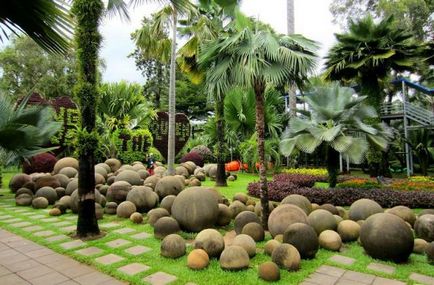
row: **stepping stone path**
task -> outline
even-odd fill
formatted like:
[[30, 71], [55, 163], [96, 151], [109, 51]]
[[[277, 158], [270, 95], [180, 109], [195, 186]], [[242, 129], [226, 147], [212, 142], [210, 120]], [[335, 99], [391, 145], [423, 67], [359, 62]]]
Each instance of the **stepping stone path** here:
[[118, 270], [128, 275], [134, 275], [145, 271], [150, 269], [150, 267], [146, 265], [138, 263], [132, 263], [118, 268]]
[[131, 243], [132, 242], [122, 239], [117, 239], [106, 243], [107, 246], [113, 248], [118, 248]]
[[120, 256], [113, 254], [109, 254], [95, 259], [95, 261], [104, 265], [108, 265], [124, 260], [124, 258]]
[[145, 232], [142, 232], [131, 236], [131, 238], [139, 240], [144, 239], [151, 237], [151, 235]]
[[352, 265], [356, 260], [352, 258], [347, 257], [340, 255], [335, 255], [331, 257], [330, 256], [329, 261], [331, 261], [344, 265]]
[[61, 247], [65, 249], [72, 249], [80, 247], [86, 244], [84, 243], [86, 242], [84, 242], [80, 240], [75, 240], [71, 241], [60, 244]]
[[102, 252], [103, 252], [103, 250], [99, 248], [95, 247], [90, 247], [86, 248], [75, 251], [77, 253], [84, 256], [90, 256], [98, 254]]
[[120, 234], [126, 234], [131, 233], [137, 231], [131, 228], [122, 228], [120, 229], [115, 230], [112, 232]]
[[164, 285], [174, 281], [177, 280], [177, 277], [173, 275], [168, 274], [164, 272], [157, 272], [153, 274], [148, 276], [143, 279], [144, 281], [148, 282], [153, 285]]
[[151, 248], [150, 248], [143, 246], [137, 245], [139, 246], [134, 246], [129, 248], [124, 251], [132, 255], [139, 255], [143, 253], [151, 251]]
[[395, 271], [395, 267], [382, 264], [376, 263], [372, 263], [367, 266], [368, 269], [380, 272], [389, 274], [393, 274]]

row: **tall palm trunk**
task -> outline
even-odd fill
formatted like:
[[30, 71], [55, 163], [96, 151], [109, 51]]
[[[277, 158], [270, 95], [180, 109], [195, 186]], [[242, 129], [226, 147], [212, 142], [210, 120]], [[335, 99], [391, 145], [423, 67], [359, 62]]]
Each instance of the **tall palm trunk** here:
[[79, 75], [79, 79], [77, 85], [77, 94], [80, 100], [81, 124], [82, 129], [78, 138], [80, 150], [79, 157], [79, 172], [78, 183], [79, 205], [77, 228], [77, 236], [84, 237], [91, 235], [96, 235], [100, 233], [95, 213], [95, 184], [94, 163], [95, 165], [94, 153], [96, 146], [96, 137], [94, 136], [95, 122], [95, 103], [97, 95], [97, 65], [98, 53], [101, 41], [101, 36], [98, 31], [99, 22], [103, 12], [103, 4], [101, 0], [75, 0], [72, 8], [72, 12], [75, 16], [77, 21], [77, 26], [75, 34], [75, 39], [77, 46], [77, 58]]
[[175, 174], [174, 162], [175, 158], [175, 129], [176, 127], [175, 122], [176, 110], [175, 112], [176, 96], [175, 92], [176, 72], [176, 37], [177, 17], [177, 13], [175, 8], [173, 6], [172, 27], [173, 28], [172, 35], [171, 60], [170, 65], [170, 74], [169, 97], [169, 116], [168, 139], [168, 172], [170, 176]]
[[217, 138], [217, 150], [216, 154], [217, 158], [217, 169], [216, 182], [216, 186], [227, 186], [226, 176], [225, 169], [224, 150], [225, 146], [224, 133], [225, 128], [224, 119], [224, 100], [223, 96], [217, 96], [216, 94], [215, 99], [216, 108], [215, 106], [216, 116]]
[[260, 197], [262, 209], [262, 225], [264, 229], [268, 228], [269, 205], [268, 188], [266, 175], [265, 152], [265, 116], [264, 99], [265, 83], [260, 81], [256, 81], [254, 87], [256, 103], [256, 127], [257, 137], [258, 153], [259, 161], [260, 193]]
[[327, 161], [328, 180], [329, 186], [330, 188], [334, 188], [337, 184], [338, 170], [337, 166], [339, 165], [339, 153], [334, 149], [330, 146], [327, 146], [327, 155], [326, 153]]

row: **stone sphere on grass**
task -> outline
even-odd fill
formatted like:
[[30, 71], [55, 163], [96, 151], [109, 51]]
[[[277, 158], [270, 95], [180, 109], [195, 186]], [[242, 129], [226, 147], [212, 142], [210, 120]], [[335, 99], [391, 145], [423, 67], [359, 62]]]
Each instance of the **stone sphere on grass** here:
[[277, 247], [281, 245], [281, 242], [278, 241], [274, 239], [270, 239], [272, 240], [267, 241], [264, 246], [264, 253], [271, 256], [273, 252]]
[[420, 216], [416, 221], [414, 225], [414, 228], [416, 236], [425, 240], [428, 242], [430, 242], [434, 241], [434, 215], [432, 214], [425, 214], [427, 215]]
[[104, 210], [106, 214], [112, 215], [116, 214], [116, 212], [118, 205], [116, 202], [108, 202], [105, 207], [105, 210]]
[[163, 217], [170, 216], [170, 214], [166, 209], [162, 208], [157, 208], [150, 210], [147, 214], [148, 220], [147, 222], [152, 226], [154, 226], [155, 222], [159, 219]]
[[405, 206], [396, 206], [388, 210], [386, 210], [386, 214], [387, 213], [393, 214], [401, 218], [405, 221], [407, 222], [413, 227], [414, 224], [416, 220], [416, 216], [414, 212], [409, 208]]
[[283, 242], [293, 245], [298, 251], [302, 259], [309, 259], [314, 258], [319, 248], [319, 243], [318, 239], [317, 234], [313, 228], [309, 225], [301, 223], [295, 223], [287, 227], [283, 235]]
[[59, 199], [64, 196], [66, 195], [66, 191], [65, 188], [61, 187], [58, 187], [54, 189], [58, 198]]
[[73, 178], [77, 176], [78, 174], [78, 170], [76, 168], [72, 167], [65, 167], [59, 170], [58, 174], [63, 175], [69, 178]]
[[161, 178], [160, 176], [153, 174], [155, 175], [152, 175], [148, 177], [144, 180], [144, 186], [147, 186], [155, 190], [155, 187], [158, 182]]
[[9, 187], [12, 193], [14, 193], [19, 189], [23, 187], [26, 183], [32, 182], [32, 177], [29, 175], [21, 173], [22, 174], [17, 174], [12, 177], [9, 183]]
[[32, 207], [36, 209], [43, 209], [47, 208], [49, 204], [48, 200], [44, 197], [37, 197], [32, 200]]
[[184, 186], [182, 182], [177, 177], [173, 176], [165, 176], [160, 179], [156, 185], [154, 190], [158, 195], [161, 199], [169, 195], [177, 195], [183, 190]]
[[47, 199], [49, 203], [50, 204], [54, 204], [57, 199], [58, 199], [56, 191], [51, 187], [47, 186], [46, 186], [37, 190], [35, 194], [35, 197], [43, 197]]
[[78, 160], [72, 157], [64, 157], [56, 162], [54, 166], [53, 173], [57, 174], [62, 169], [66, 167], [71, 167], [76, 169], [77, 171], [79, 168], [79, 164]]
[[175, 259], [185, 255], [186, 251], [186, 245], [185, 241], [182, 237], [177, 234], [171, 234], [164, 237], [164, 238], [161, 243], [160, 248], [160, 252], [162, 256]]
[[291, 204], [299, 207], [300, 208], [308, 215], [312, 212], [312, 206], [310, 201], [305, 197], [301, 195], [295, 194], [291, 194], [283, 199], [281, 203], [282, 204]]
[[383, 208], [376, 202], [372, 200], [368, 199], [360, 199], [352, 203], [349, 210], [349, 219], [354, 220], [352, 221], [366, 220], [368, 217], [377, 213], [383, 213]]
[[386, 213], [379, 213], [371, 216], [362, 224], [360, 231], [360, 237], [361, 243], [366, 252], [372, 257], [384, 260], [392, 260], [398, 262], [406, 261], [413, 250], [414, 244], [413, 234], [412, 231], [402, 219], [394, 215]]
[[143, 222], [143, 218], [142, 214], [138, 212], [133, 212], [135, 213], [131, 214], [130, 219], [133, 223], [137, 224], [141, 224]]
[[77, 188], [78, 190], [78, 178], [72, 178], [69, 182], [66, 187], [65, 192], [66, 195], [71, 195]]
[[244, 211], [246, 211], [246, 205], [243, 203], [237, 200], [234, 200], [229, 206], [232, 212], [232, 218], [234, 218], [239, 214]]
[[30, 206], [32, 203], [33, 197], [34, 196], [27, 193], [24, 193], [20, 194], [15, 198], [16, 206]]
[[53, 208], [47, 213], [51, 216], [58, 216], [62, 215], [62, 213], [60, 209], [58, 208]]
[[416, 238], [414, 241], [413, 253], [420, 254], [424, 254], [425, 252], [425, 250], [428, 244], [428, 242], [423, 239]]
[[258, 270], [258, 276], [262, 279], [266, 281], [276, 281], [280, 280], [280, 270], [278, 266], [273, 262], [268, 261], [259, 265]]
[[351, 220], [344, 220], [338, 224], [337, 231], [339, 234], [343, 242], [348, 242], [355, 241], [359, 238], [360, 234], [360, 227], [361, 227], [358, 223]]
[[242, 230], [245, 225], [251, 222], [260, 223], [260, 219], [259, 218], [255, 213], [248, 211], [243, 211], [236, 216], [234, 222], [234, 229], [236, 233], [236, 234], [240, 234]]
[[209, 263], [209, 257], [207, 253], [207, 252], [202, 249], [195, 249], [190, 252], [190, 253], [187, 258], [187, 265], [190, 269], [199, 270], [203, 269], [207, 267]]
[[250, 222], [244, 226], [241, 232], [243, 234], [250, 235], [248, 236], [252, 237], [255, 242], [259, 242], [264, 240], [265, 236], [265, 232], [261, 224], [254, 222]]
[[95, 203], [95, 212], [97, 220], [99, 220], [103, 218], [104, 210], [102, 206], [98, 203]]
[[249, 236], [245, 234], [238, 234], [234, 239], [231, 245], [236, 245], [240, 246], [245, 249], [249, 256], [250, 257], [252, 257], [256, 255], [256, 244], [252, 237]]
[[329, 211], [322, 209], [317, 209], [310, 213], [307, 219], [310, 226], [312, 226], [318, 235], [323, 231], [326, 230], [336, 230], [337, 226], [337, 222], [334, 216]]
[[66, 188], [69, 182], [70, 182], [70, 178], [65, 175], [61, 174], [55, 174], [53, 177], [60, 183], [60, 187]]
[[122, 164], [119, 160], [114, 158], [109, 158], [111, 159], [107, 159], [104, 163], [108, 165], [113, 173], [120, 169], [120, 168], [122, 165]]
[[275, 263], [281, 268], [285, 269], [289, 271], [295, 271], [299, 269], [300, 267], [301, 258], [299, 253], [297, 249], [292, 245], [284, 243], [280, 245], [273, 251], [272, 256], [272, 261]]
[[216, 223], [219, 226], [224, 226], [229, 225], [232, 219], [232, 211], [229, 207], [224, 204], [220, 204], [222, 203], [218, 204], [219, 210], [218, 217]]
[[146, 212], [153, 208], [157, 205], [158, 201], [158, 196], [153, 192], [151, 188], [144, 186], [133, 186], [131, 190], [128, 193], [126, 197], [126, 201], [129, 201], [135, 204], [136, 207], [138, 212]]
[[162, 217], [156, 221], [154, 225], [154, 237], [159, 238], [157, 239], [162, 239], [168, 235], [177, 233], [181, 230], [179, 224], [174, 218], [170, 217]]
[[165, 209], [170, 213], [171, 213], [171, 209], [174, 201], [176, 197], [175, 195], [168, 195], [163, 198], [160, 203], [160, 207]]
[[299, 222], [302, 223], [307, 223], [307, 217], [304, 211], [298, 207], [290, 204], [283, 204], [275, 208], [271, 213], [268, 220], [268, 225], [270, 233], [273, 237], [279, 234], [283, 234], [289, 225]]
[[124, 170], [117, 175], [116, 174], [115, 182], [121, 181], [125, 181], [129, 183], [131, 185], [143, 185], [143, 180], [142, 180], [137, 172], [133, 170]]
[[248, 268], [250, 263], [249, 256], [245, 249], [239, 246], [233, 245], [234, 246], [229, 246], [224, 249], [221, 255], [219, 260], [220, 266], [222, 269], [229, 270], [240, 270]]
[[434, 265], [434, 242], [430, 242], [427, 246], [426, 245], [425, 252], [427, 256], [427, 259], [429, 264]]
[[220, 255], [223, 250], [225, 246], [224, 239], [223, 237], [217, 230], [213, 229], [205, 229], [198, 233], [198, 234], [195, 239], [194, 244], [194, 248], [197, 249], [202, 249], [206, 251], [207, 255], [211, 258], [220, 256]]
[[329, 203], [326, 203], [322, 205], [321, 204], [320, 209], [322, 209], [328, 211], [332, 214], [335, 215], [339, 215], [339, 212], [337, 208], [333, 205]]
[[330, 230], [326, 230], [322, 232], [321, 233], [318, 238], [319, 242], [319, 244], [322, 248], [333, 251], [339, 251], [342, 246], [342, 241], [340, 236], [337, 232]]
[[247, 204], [248, 199], [249, 199], [247, 195], [244, 193], [236, 193], [233, 198], [233, 201], [237, 200], [238, 201], [242, 202], [243, 204]]
[[120, 203], [117, 208], [116, 211], [117, 216], [121, 218], [129, 218], [131, 215], [132, 214], [137, 211], [135, 204], [129, 201], [125, 201], [121, 203]]
[[110, 185], [109, 189], [107, 191], [106, 197], [108, 201], [112, 201], [118, 203], [118, 204], [126, 200], [126, 198], [129, 192], [132, 188], [132, 185], [126, 181], [117, 181]]
[[15, 197], [16, 199], [19, 195], [23, 194], [27, 194], [33, 197], [34, 194], [33, 191], [27, 188], [23, 188], [25, 187], [18, 189], [15, 193]]

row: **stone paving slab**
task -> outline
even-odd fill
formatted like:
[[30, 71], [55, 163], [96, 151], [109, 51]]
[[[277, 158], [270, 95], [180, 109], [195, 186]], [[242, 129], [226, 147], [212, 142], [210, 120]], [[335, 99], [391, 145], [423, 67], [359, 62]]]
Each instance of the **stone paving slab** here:
[[34, 233], [35, 236], [42, 237], [46, 237], [51, 236], [55, 234], [56, 233], [50, 230], [45, 230], [47, 231], [42, 231]]
[[65, 249], [72, 249], [80, 247], [86, 244], [86, 243], [80, 240], [75, 240], [71, 241], [60, 244], [61, 247]]
[[103, 250], [97, 247], [89, 247], [87, 248], [86, 248], [75, 251], [77, 253], [84, 256], [90, 256], [98, 254], [102, 252], [103, 252]]
[[144, 278], [143, 280], [153, 285], [163, 285], [168, 284], [178, 279], [177, 278], [177, 277], [173, 275], [168, 274], [164, 272], [157, 272]]
[[126, 234], [134, 232], [136, 232], [136, 230], [131, 228], [123, 228], [119, 229], [112, 231], [115, 233], [122, 234]]
[[376, 277], [373, 282], [372, 285], [406, 285], [406, 283], [396, 280], [388, 279], [380, 277]]
[[120, 224], [111, 222], [112, 223], [107, 223], [99, 225], [101, 228], [113, 228], [121, 226]]
[[149, 238], [151, 235], [145, 232], [143, 232], [133, 235], [131, 235], [131, 238], [139, 240]]
[[139, 255], [152, 250], [151, 248], [144, 246], [143, 246], [137, 245], [139, 246], [135, 246], [125, 249], [125, 252], [132, 255]]
[[396, 268], [392, 266], [382, 264], [372, 262], [374, 263], [370, 263], [367, 267], [368, 269], [380, 272], [389, 274], [393, 274], [395, 272]]
[[118, 268], [118, 270], [128, 275], [134, 275], [145, 271], [150, 269], [150, 267], [146, 265], [138, 263], [132, 263]]
[[22, 222], [12, 225], [15, 227], [26, 227], [32, 225], [32, 223], [25, 221], [23, 222]]
[[351, 265], [356, 261], [355, 259], [340, 255], [335, 255], [331, 257], [330, 256], [329, 260], [340, 264], [347, 265]]
[[130, 241], [122, 239], [117, 239], [106, 243], [107, 246], [113, 248], [118, 248], [131, 243]]
[[412, 273], [409, 277], [411, 279], [417, 282], [419, 282], [423, 284], [430, 285], [434, 285], [434, 277], [431, 277], [429, 276], [416, 273]]
[[43, 227], [36, 225], [34, 226], [32, 226], [23, 228], [21, 229], [27, 232], [32, 232], [39, 231], [43, 229]]
[[124, 258], [115, 254], [109, 254], [104, 256], [96, 258], [95, 261], [104, 265], [108, 265], [124, 260]]

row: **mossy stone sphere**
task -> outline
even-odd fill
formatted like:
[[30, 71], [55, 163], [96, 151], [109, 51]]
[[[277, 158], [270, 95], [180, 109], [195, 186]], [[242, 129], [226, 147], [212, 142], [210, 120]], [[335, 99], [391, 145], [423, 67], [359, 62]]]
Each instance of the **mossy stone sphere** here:
[[32, 182], [32, 178], [30, 175], [24, 174], [15, 174], [11, 179], [9, 183], [9, 187], [12, 193], [14, 193], [19, 189], [23, 187], [26, 183]]
[[50, 175], [46, 175], [39, 178], [35, 181], [36, 189], [39, 189], [43, 187], [49, 187], [53, 188], [53, 189], [61, 186], [58, 180], [54, 177]]
[[223, 204], [219, 203], [221, 204], [218, 204], [219, 210], [218, 217], [216, 223], [216, 225], [220, 226], [224, 226], [229, 225], [232, 219], [232, 211], [227, 205]]
[[233, 198], [233, 201], [237, 200], [238, 201], [242, 202], [243, 204], [247, 204], [248, 199], [249, 199], [247, 195], [244, 193], [236, 193]]
[[161, 178], [160, 176], [153, 174], [155, 175], [152, 175], [148, 177], [144, 180], [144, 186], [147, 186], [153, 189], [155, 189], [155, 187], [158, 182]]
[[107, 159], [104, 163], [108, 165], [113, 173], [120, 169], [120, 168], [122, 165], [122, 164], [119, 160], [114, 158], [109, 158], [111, 159]]
[[156, 185], [154, 190], [158, 195], [161, 199], [169, 195], [177, 195], [183, 190], [184, 186], [182, 182], [177, 177], [173, 176], [165, 176], [160, 179]]
[[65, 214], [68, 208], [68, 207], [59, 201], [58, 202], [57, 201], [53, 207], [54, 208], [56, 208], [60, 210], [61, 214]]
[[322, 205], [318, 208], [331, 212], [330, 213], [334, 215], [339, 215], [339, 212], [334, 205], [330, 204], [331, 203], [327, 203]]
[[119, 205], [115, 202], [108, 202], [105, 207], [105, 213], [111, 215], [112, 215], [116, 214], [116, 210], [118, 206]]
[[334, 216], [329, 211], [322, 209], [317, 209], [310, 213], [307, 219], [308, 220], [308, 224], [313, 227], [317, 234], [318, 236], [322, 231], [327, 230], [336, 230], [337, 226], [337, 222]]
[[182, 166], [177, 166], [175, 169], [176, 176], [177, 175], [181, 175], [185, 177], [186, 178], [188, 178], [190, 176], [190, 172], [189, 171], [186, 167]]
[[32, 203], [33, 197], [34, 196], [27, 193], [24, 193], [20, 194], [15, 198], [16, 206], [30, 206]]
[[152, 190], [151, 188], [144, 186], [133, 186], [131, 190], [127, 193], [126, 201], [129, 201], [135, 204], [136, 207], [138, 212], [146, 212], [152, 209], [156, 206], [158, 202], [158, 198]]
[[61, 169], [60, 170], [58, 174], [63, 175], [69, 178], [73, 178], [77, 176], [78, 174], [78, 170], [76, 168], [72, 167], [65, 167]]
[[195, 239], [194, 244], [194, 248], [197, 249], [201, 249], [205, 250], [210, 258], [216, 257], [220, 256], [220, 255], [223, 250], [225, 246], [224, 238], [223, 237], [217, 230], [211, 229], [205, 229], [198, 233], [198, 234]]
[[351, 220], [344, 220], [338, 224], [337, 231], [341, 238], [343, 242], [348, 242], [355, 241], [359, 238], [360, 234], [360, 230], [361, 226], [358, 223]]
[[125, 181], [117, 181], [110, 185], [109, 189], [107, 191], [106, 197], [108, 201], [113, 202], [120, 203], [126, 200], [128, 193], [132, 188], [132, 186], [129, 182]]
[[57, 174], [62, 169], [66, 167], [71, 167], [76, 169], [77, 171], [79, 168], [79, 164], [78, 160], [72, 157], [66, 157], [61, 159], [56, 162], [53, 169], [53, 173]]
[[291, 194], [283, 199], [281, 203], [282, 204], [291, 204], [299, 207], [300, 208], [308, 215], [312, 212], [312, 206], [310, 201], [305, 197], [301, 195], [295, 194]]
[[401, 218], [405, 221], [407, 222], [413, 227], [414, 224], [416, 220], [416, 216], [414, 212], [409, 208], [405, 206], [396, 206], [386, 211], [388, 213], [393, 214]]
[[301, 223], [295, 223], [287, 227], [283, 235], [283, 242], [293, 245], [298, 251], [302, 259], [310, 259], [314, 258], [319, 248], [319, 243], [318, 239], [317, 234], [313, 228], [309, 225]]
[[72, 195], [73, 192], [77, 189], [78, 189], [78, 178], [72, 178], [67, 185], [67, 186], [65, 190], [65, 194], [68, 195]]
[[427, 246], [426, 245], [425, 252], [427, 256], [427, 260], [429, 264], [434, 265], [434, 242], [430, 242]]
[[124, 170], [117, 175], [116, 174], [115, 182], [121, 181], [125, 181], [129, 183], [131, 185], [143, 185], [143, 180], [142, 180], [137, 172], [133, 170]]
[[372, 200], [368, 199], [360, 199], [352, 203], [349, 210], [349, 219], [354, 220], [352, 221], [366, 220], [368, 217], [377, 213], [383, 213], [383, 208], [376, 202]]
[[260, 223], [260, 219], [259, 218], [255, 213], [248, 211], [243, 211], [236, 216], [234, 222], [234, 229], [236, 233], [236, 234], [240, 234], [242, 230], [245, 225], [251, 222]]
[[162, 208], [157, 208], [150, 210], [147, 214], [148, 219], [148, 223], [152, 226], [154, 226], [155, 222], [159, 219], [163, 217], [170, 216], [170, 214], [166, 209]]
[[420, 254], [424, 254], [427, 246], [428, 244], [428, 242], [423, 239], [416, 238], [414, 241], [413, 253]]
[[58, 199], [56, 191], [51, 187], [47, 186], [46, 186], [37, 190], [35, 194], [35, 198], [39, 197], [43, 197], [47, 199], [49, 203], [50, 204], [54, 204], [57, 199]]
[[366, 252], [372, 257], [384, 260], [393, 260], [399, 262], [406, 261], [413, 250], [414, 244], [413, 234], [412, 231], [402, 219], [394, 215], [386, 213], [379, 213], [371, 216], [362, 224], [360, 231], [360, 237], [361, 243]]
[[248, 236], [250, 235], [242, 234], [238, 234], [234, 239], [231, 245], [237, 245], [243, 247], [246, 251], [248, 253], [249, 257], [252, 257], [256, 255], [256, 244], [252, 237]]
[[299, 253], [297, 249], [292, 245], [284, 243], [275, 248], [275, 249], [272, 254], [272, 261], [277, 264], [280, 268], [290, 271], [295, 271], [299, 269], [300, 267], [301, 258]]
[[60, 183], [60, 187], [66, 188], [69, 182], [70, 182], [70, 178], [65, 175], [61, 174], [55, 174], [53, 177]]
[[179, 223], [182, 229], [191, 232], [198, 232], [204, 229], [212, 227], [216, 223], [219, 213], [218, 200], [215, 194], [210, 190], [204, 187], [192, 187], [184, 190], [176, 197], [172, 206], [172, 215]]
[[281, 245], [281, 242], [278, 241], [274, 239], [270, 239], [272, 240], [267, 241], [264, 246], [264, 253], [270, 256], [271, 256], [273, 252], [277, 247]]
[[427, 215], [420, 216], [416, 221], [414, 225], [414, 228], [416, 236], [425, 240], [428, 242], [430, 242], [434, 241], [434, 215], [432, 214], [425, 214]]
[[142, 214], [138, 212], [133, 212], [135, 213], [131, 214], [130, 219], [133, 223], [137, 224], [141, 224], [143, 222], [143, 218]]
[[168, 195], [161, 200], [160, 205], [161, 208], [165, 208], [169, 213], [171, 213], [171, 209], [174, 201], [176, 197], [175, 195]]
[[270, 262], [261, 263], [258, 268], [258, 276], [262, 279], [266, 281], [276, 281], [280, 280], [280, 270], [278, 266], [273, 262], [268, 261]]
[[265, 232], [261, 224], [260, 224], [256, 222], [250, 222], [245, 225], [240, 233], [248, 235], [253, 238], [254, 241], [257, 242], [263, 241], [265, 237]]
[[159, 238], [157, 239], [162, 239], [168, 235], [177, 233], [181, 230], [179, 224], [174, 218], [170, 217], [162, 217], [156, 221], [154, 225], [154, 237]]
[[245, 249], [239, 246], [233, 245], [234, 246], [229, 246], [224, 249], [221, 255], [219, 260], [220, 266], [222, 269], [229, 270], [240, 270], [248, 268], [250, 263], [249, 256]]
[[129, 218], [131, 215], [132, 214], [137, 211], [136, 207], [133, 202], [127, 201], [123, 201], [125, 202], [120, 203], [117, 208], [116, 211], [117, 216], [121, 218]]
[[109, 165], [105, 163], [99, 163], [95, 165], [95, 169], [103, 168], [104, 169], [106, 174], [105, 176], [107, 179], [107, 174], [111, 173], [112, 172], [113, 172]]
[[232, 212], [232, 217], [234, 218], [240, 213], [244, 211], [246, 211], [246, 205], [243, 203], [237, 200], [234, 200], [229, 206]]
[[303, 210], [298, 207], [294, 205], [288, 204], [282, 204], [275, 208], [271, 213], [268, 220], [268, 225], [270, 233], [273, 237], [279, 234], [283, 234], [286, 229], [290, 225], [294, 223], [307, 223], [307, 216]]
[[164, 175], [167, 171], [168, 170], [164, 167], [162, 166], [158, 166], [154, 168], [154, 175], [161, 177], [165, 176]]
[[32, 207], [36, 209], [43, 209], [47, 208], [49, 204], [48, 200], [44, 197], [37, 197], [32, 200]]
[[191, 269], [196, 270], [200, 270], [206, 268], [209, 264], [209, 257], [207, 253], [207, 252], [202, 249], [195, 249], [190, 252], [190, 253], [187, 258], [187, 266]]
[[164, 237], [164, 238], [161, 243], [160, 248], [160, 252], [162, 256], [175, 259], [185, 255], [186, 251], [186, 245], [185, 241], [182, 237], [177, 234], [171, 234]]
[[342, 240], [340, 236], [337, 232], [330, 230], [326, 230], [322, 232], [321, 233], [318, 238], [319, 242], [319, 244], [322, 248], [333, 251], [339, 251], [342, 246]]

